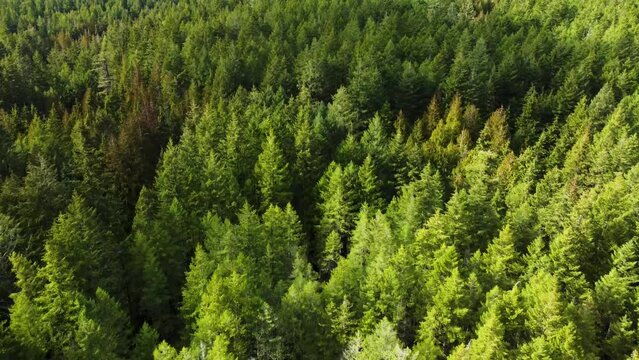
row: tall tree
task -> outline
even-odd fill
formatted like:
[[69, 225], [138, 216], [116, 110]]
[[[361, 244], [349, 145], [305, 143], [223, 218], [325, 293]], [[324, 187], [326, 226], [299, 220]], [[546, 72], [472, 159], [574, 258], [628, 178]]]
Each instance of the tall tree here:
[[268, 134], [265, 141], [262, 146], [262, 151], [255, 166], [255, 173], [260, 191], [261, 207], [265, 210], [271, 204], [285, 206], [291, 199], [292, 195], [290, 182], [291, 180], [287, 163], [282, 152], [279, 147], [274, 132], [271, 130]]

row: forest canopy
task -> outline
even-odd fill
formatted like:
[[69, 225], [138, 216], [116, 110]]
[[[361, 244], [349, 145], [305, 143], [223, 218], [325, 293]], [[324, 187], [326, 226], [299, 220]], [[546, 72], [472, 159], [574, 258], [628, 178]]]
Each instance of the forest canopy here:
[[0, 359], [340, 359], [349, 360], [452, 359], [639, 359], [639, 8], [636, 1], [521, 0], [0, 0]]

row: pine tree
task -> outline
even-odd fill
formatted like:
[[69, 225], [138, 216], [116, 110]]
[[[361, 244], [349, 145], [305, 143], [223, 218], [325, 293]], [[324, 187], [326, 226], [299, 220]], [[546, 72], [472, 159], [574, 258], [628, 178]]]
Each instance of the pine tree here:
[[23, 252], [32, 259], [38, 259], [42, 256], [46, 239], [49, 234], [50, 228], [56, 218], [67, 206], [69, 194], [68, 189], [63, 182], [59, 180], [54, 167], [42, 159], [37, 163], [28, 165], [26, 175], [23, 180], [23, 184], [18, 188], [10, 189], [11, 181], [4, 182], [0, 207], [3, 213], [10, 214], [19, 224], [26, 241], [22, 248], [16, 249]]
[[340, 144], [337, 150], [337, 154], [335, 156], [335, 161], [341, 165], [345, 166], [351, 163], [361, 163], [364, 159], [365, 152], [363, 147], [360, 141], [350, 132]]
[[135, 337], [134, 342], [134, 347], [131, 353], [131, 357], [138, 359], [145, 360], [149, 360], [153, 359], [153, 352], [155, 348], [158, 343], [158, 332], [146, 323], [144, 323]]
[[491, 308], [488, 312], [482, 315], [481, 325], [476, 332], [476, 338], [471, 340], [466, 344], [459, 345], [449, 357], [449, 359], [466, 359], [470, 360], [491, 359], [507, 359], [509, 354], [504, 339], [505, 330], [498, 313], [494, 309], [496, 308]]
[[387, 212], [400, 242], [406, 244], [410, 243], [416, 232], [432, 214], [443, 207], [443, 190], [439, 174], [438, 172], [433, 170], [432, 166], [429, 165], [423, 168], [420, 178], [406, 185], [401, 188], [399, 197], [393, 200], [389, 206]]
[[591, 101], [588, 108], [589, 114], [593, 120], [593, 124], [596, 128], [600, 128], [604, 124], [604, 120], [613, 112], [616, 104], [615, 97], [612, 87], [609, 83], [605, 83], [601, 88], [595, 97]]
[[6, 130], [4, 124], [0, 123], [0, 179], [4, 179], [8, 175], [12, 160], [11, 151], [12, 140], [11, 137]]
[[347, 296], [344, 297], [339, 304], [339, 307], [331, 300], [326, 307], [326, 311], [328, 318], [331, 323], [331, 329], [332, 333], [336, 338], [340, 346], [345, 346], [356, 328], [356, 323], [351, 310], [352, 305]]
[[[318, 184], [321, 200], [319, 204], [320, 218], [318, 228], [318, 234], [325, 239], [333, 232], [337, 233], [342, 240], [342, 245], [344, 239], [350, 232], [354, 222], [354, 218], [356, 195], [353, 188], [349, 185], [346, 172], [349, 168], [344, 169], [339, 165], [332, 163], [326, 171], [319, 184]], [[317, 251], [322, 254], [326, 248], [326, 239]], [[350, 178], [354, 180], [357, 178]]]
[[0, 213], [0, 297], [0, 307], [4, 307], [8, 308], [10, 303], [9, 294], [13, 292], [14, 288], [14, 283], [12, 279], [10, 258], [15, 251], [23, 252], [25, 247], [25, 240], [17, 223], [14, 219], [4, 214]]
[[342, 358], [350, 360], [369, 359], [405, 360], [418, 358], [407, 347], [406, 349], [397, 336], [397, 334], [391, 323], [386, 319], [382, 319], [375, 328], [374, 332], [362, 339], [356, 338], [353, 339], [348, 349], [354, 349], [345, 351]]
[[251, 293], [246, 275], [218, 269], [211, 278], [203, 295], [192, 343], [193, 349], [203, 349], [204, 354], [211, 353], [217, 354], [229, 352], [238, 356], [248, 356], [249, 352], [250, 325], [253, 321], [252, 317], [257, 315], [259, 307], [257, 298]]
[[519, 261], [519, 256], [515, 248], [513, 233], [509, 225], [506, 225], [500, 232], [499, 236], [488, 246], [486, 253], [482, 257], [488, 278], [489, 277], [491, 286], [499, 286], [504, 289], [510, 288], [514, 283], [518, 276], [524, 271]]
[[255, 261], [264, 262], [261, 270], [268, 273], [267, 281], [272, 285], [268, 288], [277, 289], [282, 289], [275, 293], [276, 298], [280, 298], [288, 284], [288, 280], [292, 272], [295, 259], [302, 245], [302, 229], [297, 215], [290, 204], [284, 210], [271, 206], [264, 214], [262, 218], [265, 244], [263, 245], [268, 255], [262, 259], [258, 258]]
[[295, 357], [305, 357], [311, 359], [325, 358], [335, 351], [334, 340], [322, 329], [328, 326], [328, 322], [323, 311], [322, 300], [320, 293], [320, 284], [316, 279], [310, 266], [303, 259], [299, 258], [295, 262], [294, 279], [286, 294], [282, 298], [280, 316], [283, 328], [287, 330], [282, 336], [288, 353]]
[[444, 281], [433, 299], [433, 303], [420, 326], [419, 333], [419, 342], [415, 349], [428, 358], [435, 359], [448, 354], [456, 346], [467, 339], [468, 335], [465, 324], [470, 311], [470, 299], [466, 289], [465, 281], [461, 278], [458, 269], [453, 269], [451, 275]]
[[616, 249], [613, 255], [614, 266], [610, 271], [595, 283], [594, 299], [598, 312], [599, 331], [605, 338], [602, 351], [605, 356], [616, 358], [622, 358], [630, 354], [633, 344], [636, 344], [636, 331], [632, 327], [628, 317], [632, 310], [634, 293], [633, 286], [639, 279], [639, 274], [635, 268], [638, 260], [636, 240], [633, 239]]
[[272, 87], [273, 89], [277, 89], [281, 87], [286, 90], [291, 89], [292, 75], [289, 73], [287, 59], [281, 56], [273, 49], [270, 55], [270, 59], [267, 66], [261, 84], [263, 88]]
[[180, 359], [176, 350], [172, 347], [165, 341], [162, 341], [153, 352], [153, 358], [156, 360], [163, 360]]
[[612, 180], [615, 173], [628, 171], [639, 159], [636, 154], [639, 147], [639, 141], [636, 134], [632, 133], [629, 128], [630, 125], [625, 106], [620, 105], [610, 117], [601, 132], [594, 136], [593, 143], [587, 156], [588, 160], [592, 164], [589, 174], [590, 179], [596, 183], [601, 183]]
[[476, 43], [473, 49], [469, 51], [462, 49], [458, 50], [456, 55], [448, 77], [445, 84], [447, 92], [451, 95], [459, 92], [463, 100], [474, 104], [478, 106], [483, 107], [487, 99], [491, 64], [487, 52], [486, 41], [481, 37]]
[[583, 84], [580, 78], [577, 69], [572, 69], [567, 75], [561, 87], [560, 87], [556, 96], [557, 107], [555, 110], [555, 115], [559, 117], [563, 117], [570, 113], [584, 95]]
[[398, 108], [402, 110], [409, 119], [413, 119], [417, 118], [422, 110], [422, 103], [419, 102], [425, 98], [426, 88], [426, 81], [420, 73], [415, 68], [415, 66], [412, 62], [406, 61], [402, 65], [402, 70], [401, 77], [398, 84], [398, 90], [395, 101]]
[[282, 359], [284, 356], [284, 350], [282, 338], [278, 333], [277, 324], [277, 319], [271, 308], [268, 304], [264, 303], [261, 311], [258, 317], [258, 328], [255, 335], [256, 341], [256, 354], [258, 359]]
[[361, 131], [360, 119], [360, 115], [357, 110], [357, 107], [352, 97], [346, 88], [340, 87], [334, 95], [331, 103], [328, 109], [328, 118], [334, 125], [346, 132], [356, 134], [355, 130], [360, 129]]
[[117, 247], [110, 235], [103, 231], [95, 210], [87, 206], [83, 199], [78, 196], [74, 195], [67, 211], [59, 216], [52, 228], [52, 237], [46, 244], [43, 259], [46, 265], [44, 269], [49, 281], [59, 283], [89, 294], [94, 292], [97, 287], [101, 287], [115, 294], [120, 288], [119, 283], [121, 276], [118, 264]]
[[366, 152], [376, 160], [384, 163], [387, 155], [388, 137], [383, 120], [379, 113], [376, 113], [370, 121], [366, 130], [362, 135], [360, 141], [365, 152]]
[[515, 121], [515, 130], [513, 136], [513, 141], [515, 149], [524, 149], [534, 144], [535, 141], [538, 135], [539, 119], [538, 120], [539, 112], [538, 108], [539, 104], [538, 95], [534, 85], [528, 91], [524, 99], [524, 103], [522, 111]]
[[499, 218], [494, 206], [489, 197], [488, 189], [486, 184], [480, 180], [471, 186], [469, 190], [463, 189], [455, 193], [447, 204], [447, 211], [442, 218], [441, 230], [446, 237], [459, 248], [461, 252], [467, 256], [475, 251], [475, 250], [485, 248], [492, 237], [497, 234], [499, 225]]
[[130, 266], [133, 272], [131, 292], [139, 303], [138, 311], [150, 320], [154, 326], [162, 332], [165, 328], [167, 320], [169, 301], [169, 285], [167, 277], [162, 266], [162, 260], [160, 256], [164, 250], [165, 245], [162, 241], [166, 238], [161, 236], [154, 222], [154, 217], [157, 210], [157, 203], [153, 192], [142, 187], [136, 207], [136, 214], [133, 220], [130, 250], [132, 262]]
[[42, 311], [35, 301], [36, 296], [43, 291], [45, 282], [42, 276], [38, 276], [38, 270], [36, 264], [32, 263], [23, 256], [17, 254], [13, 254], [10, 259], [12, 266], [12, 270], [17, 280], [15, 285], [19, 288], [19, 292], [12, 294], [13, 304], [10, 309], [10, 329], [13, 336], [17, 342], [21, 344], [21, 349], [26, 357], [38, 358], [44, 356], [48, 349], [48, 336], [46, 326], [43, 320], [43, 316]]
[[583, 273], [581, 267], [583, 257], [589, 250], [591, 244], [583, 242], [589, 239], [583, 239], [574, 229], [568, 228], [563, 232], [556, 236], [551, 242], [549, 256], [551, 267], [554, 273], [558, 278], [569, 298], [577, 295], [583, 292], [586, 286], [586, 281]]
[[321, 265], [323, 270], [329, 274], [337, 265], [342, 257], [343, 246], [341, 237], [338, 232], [333, 230], [327, 237], [326, 241], [322, 255], [322, 261]]
[[502, 107], [491, 114], [480, 134], [478, 142], [479, 145], [498, 154], [503, 155], [509, 150], [509, 140], [508, 125], [506, 117], [507, 116], [506, 112]]
[[255, 166], [255, 173], [260, 191], [261, 199], [261, 206], [263, 210], [267, 209], [270, 204], [285, 206], [291, 199], [291, 192], [290, 177], [288, 173], [288, 165], [277, 143], [275, 134], [271, 130], [262, 146], [262, 151]]
[[182, 302], [180, 310], [183, 319], [187, 329], [191, 330], [199, 311], [199, 307], [201, 300], [209, 279], [216, 269], [216, 262], [214, 262], [210, 253], [204, 250], [202, 246], [197, 245], [189, 266], [189, 270], [186, 276], [185, 283], [182, 292]]
[[407, 127], [406, 120], [402, 112], [400, 111], [395, 120], [393, 125], [394, 129], [394, 133], [388, 144], [389, 159], [389, 163], [393, 176], [389, 182], [394, 182], [401, 186], [405, 183], [408, 174], [404, 173], [406, 171], [405, 165], [407, 158], [404, 150], [407, 134]]
[[132, 330], [128, 315], [123, 309], [118, 301], [101, 288], [97, 288], [94, 297], [88, 299], [86, 307], [86, 315], [90, 317], [99, 327], [101, 334], [94, 334], [103, 338], [104, 343], [101, 346], [107, 347], [116, 357], [124, 357], [128, 354], [131, 343], [130, 339], [132, 334]]
[[104, 359], [117, 359], [115, 344], [106, 332], [92, 319], [86, 316], [85, 312], [80, 312], [77, 322], [77, 329], [74, 338], [74, 342], [77, 347], [70, 347], [64, 351], [64, 357], [68, 358], [83, 359], [89, 359], [97, 357]]
[[527, 317], [526, 326], [530, 334], [531, 340], [519, 348], [519, 356], [526, 359], [544, 356], [564, 358], [569, 357], [590, 358], [591, 354], [586, 353], [580, 341], [577, 327], [570, 317], [566, 313], [566, 305], [559, 289], [558, 278], [551, 275], [544, 271], [540, 271], [532, 277], [522, 294]]
[[367, 268], [366, 278], [362, 287], [362, 291], [365, 298], [364, 309], [365, 311], [360, 328], [367, 330], [371, 329], [380, 318], [389, 318], [395, 325], [403, 320], [406, 315], [407, 296], [402, 285], [400, 275], [398, 271], [386, 254], [378, 254]]
[[462, 121], [463, 114], [462, 110], [461, 97], [455, 96], [451, 101], [448, 111], [444, 119], [440, 119], [427, 141], [421, 147], [427, 161], [436, 166], [442, 173], [447, 174], [454, 166], [458, 161], [461, 155], [458, 139], [463, 134]]
[[[367, 64], [363, 61], [359, 61], [352, 72], [347, 91], [351, 100], [354, 104], [356, 109], [358, 109], [358, 118], [362, 120], [368, 118], [381, 107], [382, 103], [380, 96], [383, 84], [383, 80], [379, 70], [374, 64]], [[349, 129], [352, 133], [357, 134], [361, 133], [365, 125], [362, 121], [358, 121]]]
[[362, 201], [367, 203], [371, 209], [380, 209], [383, 205], [383, 201], [380, 187], [380, 181], [376, 174], [376, 167], [370, 155], [368, 155], [358, 170], [358, 177], [361, 194], [359, 197]]
[[210, 210], [215, 212], [223, 217], [232, 218], [240, 205], [241, 198], [239, 185], [232, 171], [215, 153], [211, 152], [206, 160], [203, 175], [205, 179], [201, 193], [206, 195]]
[[317, 129], [313, 127], [311, 116], [312, 116], [312, 105], [308, 94], [306, 90], [302, 89], [299, 96], [300, 105], [295, 125], [296, 129], [294, 136], [295, 159], [292, 170], [294, 178], [293, 185], [294, 191], [295, 207], [300, 212], [300, 216], [305, 224], [310, 222], [311, 212], [313, 205], [314, 198], [313, 189], [318, 180], [321, 175], [321, 167], [324, 161], [321, 152], [321, 139]]

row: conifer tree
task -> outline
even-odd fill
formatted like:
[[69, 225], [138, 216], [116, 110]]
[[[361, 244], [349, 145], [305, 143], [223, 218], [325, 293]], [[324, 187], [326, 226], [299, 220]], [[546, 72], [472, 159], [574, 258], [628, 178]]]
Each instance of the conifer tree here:
[[399, 197], [393, 200], [388, 208], [388, 215], [395, 228], [396, 233], [401, 243], [410, 243], [410, 240], [415, 236], [415, 232], [423, 225], [430, 215], [434, 213], [443, 206], [443, 191], [439, 173], [433, 170], [432, 166], [429, 165], [423, 168], [420, 178], [406, 185], [401, 188]]
[[87, 206], [83, 199], [78, 196], [74, 195], [67, 211], [59, 216], [52, 228], [52, 237], [46, 244], [43, 259], [46, 264], [44, 271], [49, 281], [59, 283], [63, 286], [70, 286], [74, 289], [88, 293], [92, 293], [98, 286], [113, 292], [120, 287], [118, 283], [122, 277], [118, 275], [121, 268], [118, 264], [117, 248], [109, 234], [103, 231], [95, 210]]
[[310, 266], [301, 258], [297, 258], [294, 270], [294, 279], [286, 294], [282, 298], [281, 312], [280, 316], [284, 329], [287, 329], [283, 339], [286, 347], [293, 357], [307, 357], [311, 359], [319, 359], [328, 356], [335, 351], [333, 340], [329, 335], [321, 330], [329, 325], [323, 310], [322, 299], [319, 292], [320, 286]]
[[[290, 204], [284, 210], [271, 206], [264, 214], [262, 218], [265, 244], [263, 246], [267, 256], [263, 259], [257, 258], [258, 262], [264, 261], [263, 270], [269, 274], [267, 278], [271, 285], [270, 287], [276, 289], [284, 287], [294, 268], [294, 262], [299, 253], [302, 245], [302, 229], [297, 215]], [[281, 292], [277, 292], [275, 297], [280, 297], [283, 292], [283, 288]]]
[[384, 318], [378, 323], [373, 332], [362, 339], [357, 337], [352, 340], [342, 357], [349, 360], [368, 359], [387, 359], [391, 360], [408, 359], [413, 359], [417, 358], [409, 349], [404, 347], [400, 340], [397, 338], [397, 334], [393, 326], [388, 320]]
[[134, 343], [134, 347], [132, 351], [131, 356], [138, 359], [144, 359], [149, 360], [153, 358], [153, 353], [156, 346], [158, 342], [158, 334], [156, 330], [151, 327], [146, 323], [144, 323], [135, 337]]
[[453, 269], [451, 274], [441, 285], [433, 299], [433, 303], [420, 326], [419, 333], [419, 342], [416, 348], [418, 351], [428, 358], [435, 359], [448, 354], [460, 343], [466, 340], [468, 336], [465, 324], [469, 316], [471, 300], [467, 291], [466, 286], [457, 269]]
[[531, 87], [528, 91], [524, 99], [524, 103], [522, 111], [515, 121], [515, 127], [516, 129], [513, 135], [513, 142], [516, 149], [523, 149], [533, 145], [538, 134], [539, 118], [538, 120], [539, 112], [538, 108], [539, 104], [538, 95], [535, 87]]
[[[343, 168], [339, 165], [332, 163], [326, 171], [319, 184], [321, 201], [319, 205], [319, 210], [321, 215], [318, 226], [318, 234], [326, 239], [333, 231], [339, 235], [344, 247], [344, 239], [351, 231], [354, 221], [354, 216], [356, 200], [357, 195], [354, 188], [349, 184], [349, 180], [356, 180], [354, 172], [354, 166]], [[324, 252], [325, 248], [325, 242], [320, 248], [320, 252]]]
[[630, 354], [632, 347], [636, 342], [636, 330], [631, 326], [629, 316], [634, 301], [632, 287], [639, 279], [639, 275], [636, 270], [637, 256], [636, 240], [633, 239], [616, 249], [613, 256], [614, 264], [610, 272], [597, 281], [595, 285], [594, 299], [599, 313], [599, 331], [606, 333], [602, 353], [606, 356], [621, 358]]
[[376, 174], [376, 168], [371, 156], [369, 155], [365, 159], [363, 164], [358, 168], [358, 177], [361, 194], [359, 197], [361, 201], [365, 202], [373, 209], [380, 209], [383, 205], [383, 201], [380, 187], [380, 181]]
[[255, 171], [261, 196], [261, 205], [264, 210], [271, 204], [285, 206], [291, 199], [291, 195], [290, 176], [288, 172], [288, 165], [277, 143], [275, 135], [271, 130], [262, 146], [262, 151], [255, 166]]
[[467, 359], [471, 360], [488, 359], [504, 359], [508, 358], [508, 351], [504, 339], [505, 329], [494, 307], [482, 316], [481, 326], [477, 330], [475, 339], [470, 340], [468, 344], [460, 344], [449, 357], [449, 359]]
[[197, 320], [192, 345], [194, 349], [203, 349], [205, 354], [233, 354], [237, 356], [248, 356], [250, 349], [251, 326], [259, 308], [258, 299], [251, 293], [246, 275], [227, 271], [219, 268], [212, 276], [202, 297], [201, 311]]
[[20, 250], [33, 259], [39, 259], [42, 255], [45, 241], [51, 226], [58, 215], [64, 210], [68, 203], [69, 190], [58, 178], [55, 168], [43, 159], [37, 163], [29, 164], [27, 168], [27, 173], [21, 186], [17, 188], [12, 188], [10, 180], [4, 183], [0, 208], [4, 214], [10, 214], [19, 224], [25, 237], [26, 242]]
[[163, 270], [161, 254], [164, 250], [163, 237], [158, 236], [154, 220], [156, 205], [153, 192], [142, 187], [136, 208], [136, 213], [133, 223], [133, 234], [130, 249], [132, 260], [131, 266], [134, 275], [132, 281], [132, 293], [139, 302], [139, 312], [145, 316], [160, 330], [164, 329], [168, 313], [169, 297], [168, 279]]
[[489, 245], [486, 252], [483, 256], [483, 260], [485, 265], [487, 274], [490, 279], [491, 286], [499, 286], [504, 289], [510, 288], [514, 283], [520, 273], [524, 271], [519, 262], [519, 256], [515, 248], [512, 230], [508, 224], [500, 232], [499, 236]]

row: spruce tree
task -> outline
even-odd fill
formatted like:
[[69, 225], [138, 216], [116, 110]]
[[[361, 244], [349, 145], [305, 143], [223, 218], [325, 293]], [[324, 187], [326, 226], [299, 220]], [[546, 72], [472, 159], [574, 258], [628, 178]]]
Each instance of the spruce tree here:
[[261, 206], [263, 210], [267, 209], [270, 204], [285, 206], [291, 199], [291, 192], [290, 177], [288, 165], [277, 143], [276, 137], [272, 130], [267, 136], [265, 141], [262, 146], [262, 151], [255, 166], [255, 173], [260, 192]]

